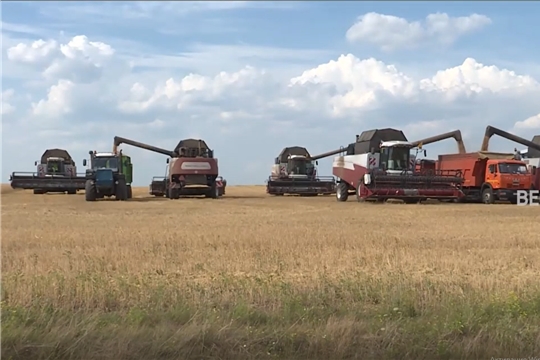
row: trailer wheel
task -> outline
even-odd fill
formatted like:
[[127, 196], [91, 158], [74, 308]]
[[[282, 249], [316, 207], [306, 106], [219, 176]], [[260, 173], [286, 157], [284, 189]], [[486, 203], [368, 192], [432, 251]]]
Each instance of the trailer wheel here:
[[338, 184], [336, 188], [336, 197], [337, 201], [341, 201], [342, 202], [347, 201], [349, 193], [348, 192], [348, 184], [343, 182], [342, 182]]
[[493, 191], [491, 187], [488, 186], [483, 190], [482, 195], [482, 200], [484, 204], [493, 204], [494, 202], [494, 196]]
[[97, 195], [97, 193], [95, 185], [92, 180], [87, 180], [85, 184], [85, 200], [88, 201], [96, 201]]

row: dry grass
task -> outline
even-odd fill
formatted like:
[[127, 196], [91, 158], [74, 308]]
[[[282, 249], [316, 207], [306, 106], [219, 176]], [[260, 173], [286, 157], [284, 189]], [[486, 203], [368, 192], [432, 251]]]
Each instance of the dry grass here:
[[92, 359], [165, 359], [366, 358], [475, 358], [540, 356], [540, 245], [538, 208], [506, 205], [424, 205], [337, 203], [333, 197], [305, 198], [267, 197], [263, 187], [230, 187], [223, 199], [154, 199], [146, 196], [146, 188], [137, 189], [131, 202], [101, 201], [87, 204], [83, 195], [39, 195], [2, 188], [2, 354], [4, 359]]

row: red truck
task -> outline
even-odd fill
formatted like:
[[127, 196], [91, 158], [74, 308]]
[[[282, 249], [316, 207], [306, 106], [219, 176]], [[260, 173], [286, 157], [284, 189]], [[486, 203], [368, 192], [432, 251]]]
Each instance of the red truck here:
[[464, 201], [479, 202], [491, 204], [497, 201], [508, 201], [514, 204], [517, 203], [517, 190], [531, 190], [532, 178], [525, 162], [514, 159], [514, 154], [498, 153], [480, 151], [472, 153], [439, 155], [436, 167], [440, 170], [460, 170], [464, 181], [462, 186], [462, 190], [465, 195]]

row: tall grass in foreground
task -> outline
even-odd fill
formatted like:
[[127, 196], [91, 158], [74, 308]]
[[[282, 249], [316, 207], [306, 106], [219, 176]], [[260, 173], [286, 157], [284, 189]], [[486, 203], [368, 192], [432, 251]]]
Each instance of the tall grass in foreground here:
[[129, 203], [104, 202], [88, 205], [78, 196], [32, 196], [14, 193], [2, 196], [2, 359], [371, 359], [475, 359], [540, 357], [540, 245], [535, 235], [538, 216], [530, 209], [506, 206], [402, 205], [337, 204], [333, 199], [244, 198], [231, 187], [230, 198], [213, 201], [186, 199], [179, 202], [143, 199]]

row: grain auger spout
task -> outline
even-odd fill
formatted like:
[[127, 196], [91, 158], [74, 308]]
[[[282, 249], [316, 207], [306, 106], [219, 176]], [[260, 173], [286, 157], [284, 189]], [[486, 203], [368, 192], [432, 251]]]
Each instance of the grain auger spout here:
[[458, 130], [453, 131], [434, 136], [430, 137], [420, 140], [412, 142], [412, 145], [416, 147], [420, 145], [425, 145], [451, 138], [453, 138], [456, 140], [458, 147], [458, 154], [462, 154], [466, 153], [466, 149], [463, 141], [461, 132], [462, 131]]
[[113, 153], [117, 154], [117, 147], [122, 144], [126, 144], [147, 150], [159, 153], [167, 156], [172, 157], [179, 156], [175, 152], [150, 145], [139, 142], [125, 138], [116, 136], [114, 138]]
[[491, 126], [487, 126], [482, 144], [481, 151], [488, 151], [490, 138], [494, 135], [497, 135], [525, 146], [529, 146], [529, 152], [532, 153], [531, 148], [533, 150], [540, 151], [540, 144], [528, 140], [513, 134], [507, 132], [497, 128]]

